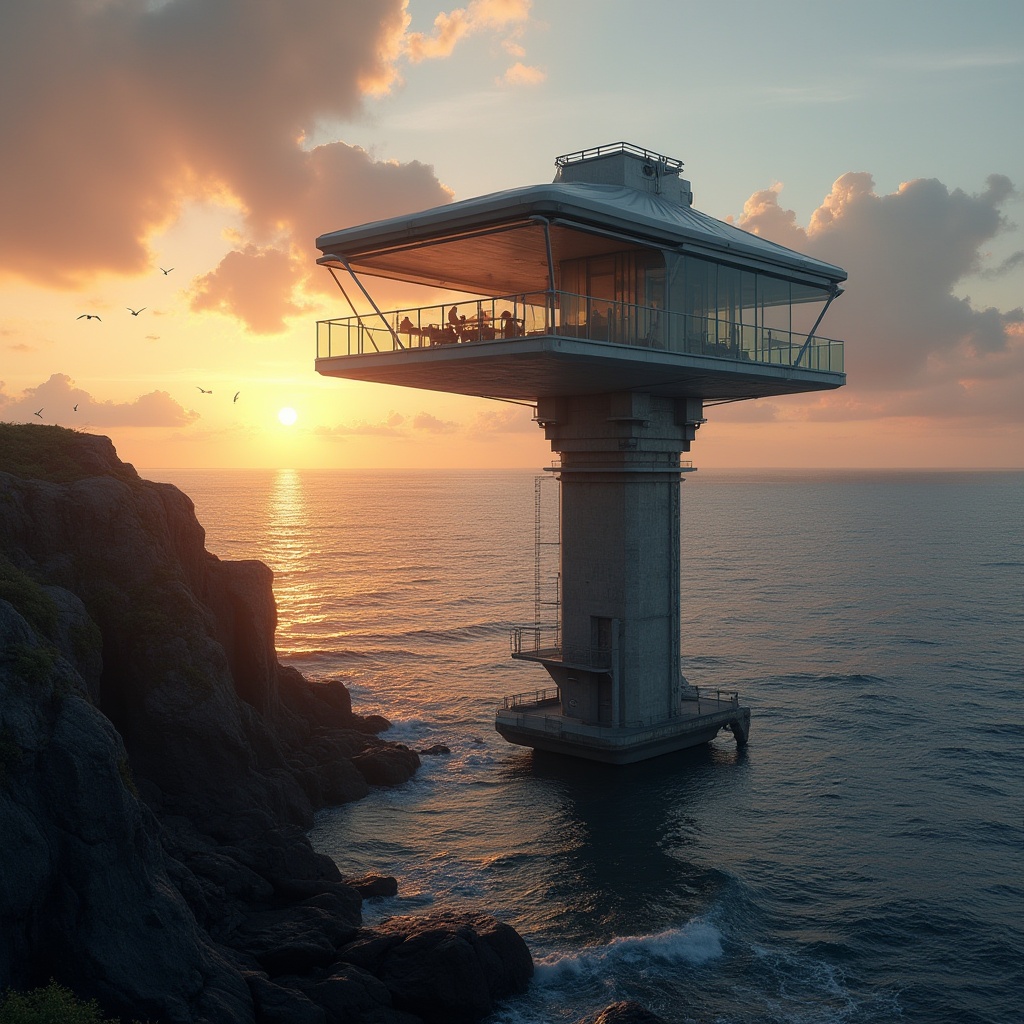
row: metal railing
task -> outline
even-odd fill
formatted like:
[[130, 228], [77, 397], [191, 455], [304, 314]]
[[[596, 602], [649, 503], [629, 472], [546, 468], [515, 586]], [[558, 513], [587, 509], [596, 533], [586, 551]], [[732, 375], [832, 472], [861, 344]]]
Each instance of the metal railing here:
[[560, 692], [557, 686], [506, 696], [503, 700], [502, 710], [512, 710], [517, 708], [538, 706], [558, 702], [560, 698]]
[[738, 693], [717, 691], [716, 708], [706, 711], [699, 709], [697, 714], [680, 713], [649, 721], [641, 719], [614, 726], [602, 723], [586, 722], [559, 714], [549, 715], [545, 714], [531, 715], [526, 713], [533, 708], [540, 708], [560, 700], [560, 693], [557, 687], [525, 692], [505, 697], [501, 706], [497, 708], [496, 715], [506, 712], [517, 713], [517, 725], [523, 727], [527, 725], [526, 719], [543, 719], [546, 730], [599, 740], [602, 735], [613, 737], [620, 735], [623, 728], [644, 731], [647, 739], [653, 740], [678, 733], [681, 723], [691, 728], [713, 723], [721, 716], [734, 710], [739, 711]]
[[512, 656], [528, 659], [559, 661], [566, 664], [584, 666], [598, 670], [609, 670], [612, 662], [612, 651], [610, 647], [594, 645], [588, 646], [566, 646], [561, 641], [558, 627], [535, 627], [513, 627], [510, 631], [510, 648]]
[[317, 358], [361, 355], [469, 343], [495, 343], [538, 336], [553, 336], [746, 362], [798, 367], [825, 372], [844, 372], [844, 342], [775, 328], [683, 313], [558, 291], [484, 298], [317, 322]]

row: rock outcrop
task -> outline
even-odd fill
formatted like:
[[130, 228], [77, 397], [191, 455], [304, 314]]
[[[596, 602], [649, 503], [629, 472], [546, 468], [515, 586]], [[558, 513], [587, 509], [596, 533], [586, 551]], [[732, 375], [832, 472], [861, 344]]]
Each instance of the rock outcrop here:
[[595, 1015], [589, 1016], [577, 1022], [577, 1024], [666, 1024], [663, 1018], [649, 1011], [640, 1004], [630, 1000], [614, 1002]]
[[523, 988], [533, 971], [527, 947], [511, 928], [479, 915], [435, 915], [362, 928], [361, 900], [375, 885], [346, 884], [333, 860], [314, 851], [305, 836], [316, 808], [365, 797], [372, 786], [401, 784], [420, 765], [416, 751], [377, 738], [383, 722], [354, 715], [346, 689], [339, 682], [311, 683], [276, 659], [272, 573], [259, 561], [226, 562], [209, 553], [190, 499], [173, 486], [145, 481], [117, 457], [108, 439], [56, 428], [0, 424], [0, 921], [0, 989], [33, 987], [54, 978], [115, 1015], [168, 1022], [232, 1024], [381, 1021], [389, 1024], [480, 1019], [498, 1000]]

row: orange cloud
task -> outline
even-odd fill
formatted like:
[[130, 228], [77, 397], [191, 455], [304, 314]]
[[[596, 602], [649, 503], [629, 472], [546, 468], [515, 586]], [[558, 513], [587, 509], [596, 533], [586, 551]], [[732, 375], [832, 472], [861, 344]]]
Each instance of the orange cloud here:
[[518, 61], [508, 68], [500, 81], [508, 85], [534, 85], [543, 82], [546, 78], [546, 73], [539, 68], [526, 65]]
[[415, 430], [433, 434], [450, 434], [458, 432], [461, 428], [456, 421], [445, 421], [425, 412], [421, 412], [414, 417], [412, 424]]
[[144, 427], [172, 427], [188, 425], [200, 417], [198, 413], [185, 409], [165, 391], [153, 391], [127, 403], [118, 403], [108, 400], [98, 401], [84, 390], [75, 386], [73, 380], [65, 374], [55, 373], [46, 382], [26, 390], [17, 398], [5, 394], [0, 382], [0, 417], [8, 421], [58, 423], [64, 426], [117, 427], [129, 426]]
[[[301, 142], [320, 122], [355, 118], [367, 89], [383, 89], [393, 80], [407, 18], [403, 0], [363, 0], [358, 4], [324, 4], [319, 0], [222, 0], [218, 2], [83, 4], [75, 0], [52, 0], [46, 3], [0, 7], [0, 39], [17, 40], [0, 63], [0, 91], [19, 100], [4, 107], [0, 146], [6, 185], [0, 193], [0, 274], [52, 286], [74, 288], [104, 272], [137, 274], [153, 263], [146, 241], [175, 220], [186, 202], [206, 198], [232, 203], [245, 213], [246, 241], [263, 246], [281, 234], [281, 224], [305, 230], [309, 221], [295, 215], [306, 203], [352, 191], [344, 177], [321, 178], [325, 167], [335, 172], [361, 160], [365, 173], [392, 177], [391, 168], [362, 157], [348, 163], [305, 151]], [[444, 191], [424, 167], [416, 173], [424, 185], [409, 201], [444, 201]], [[308, 250], [312, 234], [297, 239]]]
[[451, 55], [459, 41], [472, 33], [485, 29], [501, 29], [513, 24], [525, 22], [529, 16], [533, 0], [474, 0], [465, 8], [456, 8], [449, 13], [441, 12], [435, 17], [433, 35], [416, 32], [409, 34], [406, 41], [408, 58], [414, 63], [429, 59], [445, 58]]
[[392, 410], [384, 420], [376, 423], [361, 421], [350, 425], [341, 424], [334, 427], [316, 427], [313, 433], [319, 436], [332, 439], [338, 439], [350, 436], [385, 436], [390, 437], [407, 436], [408, 432], [404, 427], [407, 419], [401, 414]]
[[538, 430], [537, 424], [533, 421], [533, 408], [504, 403], [479, 411], [471, 423], [470, 432], [475, 437], [492, 434], [525, 433], [535, 434]]
[[244, 250], [229, 252], [213, 271], [196, 280], [190, 305], [193, 310], [213, 310], [236, 316], [246, 322], [252, 331], [263, 334], [278, 333], [285, 329], [284, 316], [301, 313], [302, 309], [291, 300], [292, 291], [304, 272], [286, 253], [277, 249], [249, 245]]

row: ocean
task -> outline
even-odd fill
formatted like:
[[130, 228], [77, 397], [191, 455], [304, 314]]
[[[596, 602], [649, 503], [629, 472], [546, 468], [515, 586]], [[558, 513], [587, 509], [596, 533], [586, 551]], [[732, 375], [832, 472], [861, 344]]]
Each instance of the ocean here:
[[[427, 757], [410, 783], [319, 814], [310, 839], [348, 875], [377, 872], [396, 876], [400, 895], [364, 904], [366, 922], [453, 906], [483, 910], [511, 923], [526, 939], [538, 967], [529, 992], [502, 1005], [488, 1024], [569, 1023], [618, 999], [635, 999], [674, 1024], [1021, 1024], [1024, 1013], [1024, 474], [1011, 472], [696, 472], [682, 488], [682, 644], [685, 676], [701, 688], [737, 689], [752, 712], [750, 745], [739, 751], [727, 733], [705, 747], [622, 768], [578, 762], [509, 745], [493, 730], [494, 709], [503, 696], [548, 685], [543, 668], [509, 659], [509, 629], [535, 619], [535, 473], [527, 471], [162, 471], [142, 475], [176, 484], [192, 497], [210, 550], [226, 559], [258, 557], [274, 569], [280, 658], [313, 679], [342, 679], [358, 712], [384, 714], [394, 725], [384, 736], [418, 748], [444, 742], [452, 754]], [[544, 522], [557, 503], [557, 483], [540, 484]]]

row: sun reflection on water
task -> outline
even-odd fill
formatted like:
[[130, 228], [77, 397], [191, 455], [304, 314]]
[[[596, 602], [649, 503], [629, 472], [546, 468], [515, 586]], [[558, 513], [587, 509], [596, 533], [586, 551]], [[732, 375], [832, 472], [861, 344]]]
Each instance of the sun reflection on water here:
[[321, 603], [317, 598], [316, 588], [309, 582], [310, 560], [315, 554], [311, 549], [311, 534], [307, 499], [301, 475], [297, 470], [279, 470], [273, 481], [268, 498], [268, 525], [266, 543], [266, 559], [275, 573], [274, 589], [278, 613], [278, 646], [291, 653], [299, 653], [304, 645], [298, 641], [300, 635], [308, 632], [308, 627], [322, 619]]

